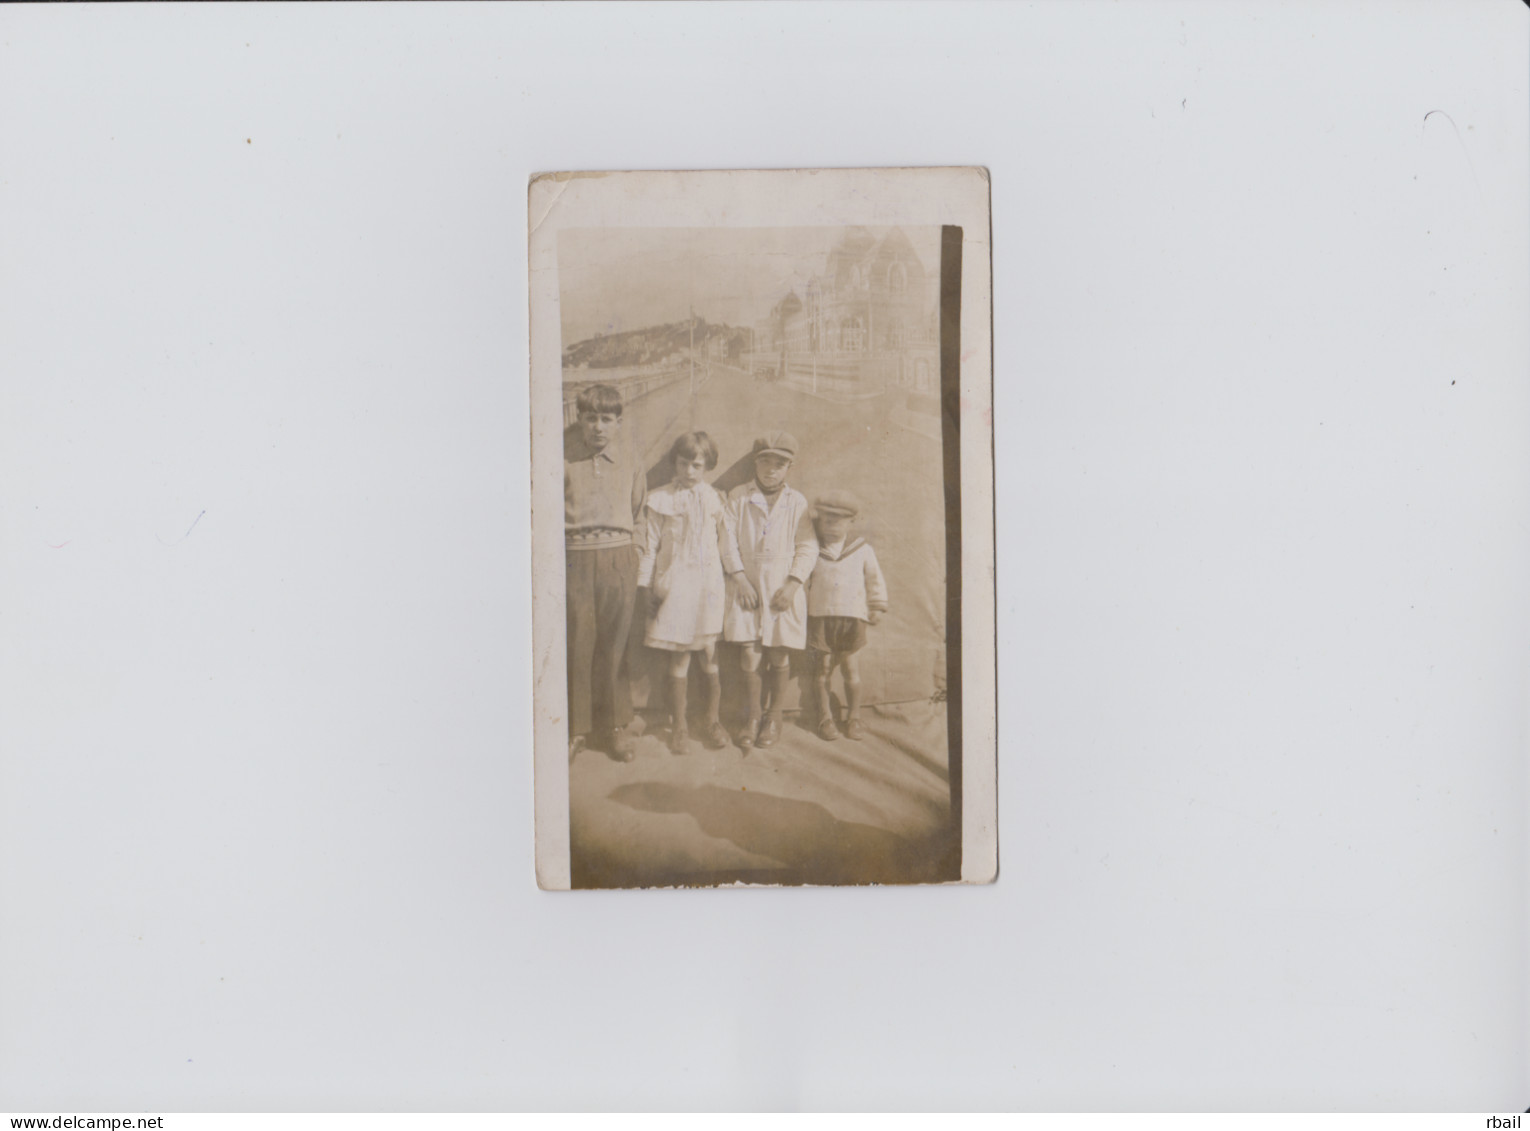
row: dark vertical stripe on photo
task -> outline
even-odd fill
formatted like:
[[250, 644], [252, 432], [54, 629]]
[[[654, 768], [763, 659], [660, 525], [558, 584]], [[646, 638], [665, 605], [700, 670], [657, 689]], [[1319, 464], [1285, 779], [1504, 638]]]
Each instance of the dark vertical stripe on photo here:
[[940, 363], [946, 547], [946, 699], [952, 844], [942, 870], [943, 878], [955, 880], [961, 876], [962, 812], [962, 543], [960, 409], [962, 227], [946, 225], [942, 227], [940, 273]]

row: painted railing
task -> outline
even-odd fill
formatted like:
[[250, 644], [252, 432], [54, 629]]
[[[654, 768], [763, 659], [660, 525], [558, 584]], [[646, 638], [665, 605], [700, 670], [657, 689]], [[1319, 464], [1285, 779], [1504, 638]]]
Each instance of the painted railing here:
[[916, 344], [904, 348], [879, 351], [817, 351], [797, 350], [753, 351], [744, 355], [743, 366], [758, 378], [783, 381], [796, 388], [837, 399], [873, 396], [885, 391], [900, 389], [929, 393], [938, 392], [939, 374], [938, 352], [934, 346]]

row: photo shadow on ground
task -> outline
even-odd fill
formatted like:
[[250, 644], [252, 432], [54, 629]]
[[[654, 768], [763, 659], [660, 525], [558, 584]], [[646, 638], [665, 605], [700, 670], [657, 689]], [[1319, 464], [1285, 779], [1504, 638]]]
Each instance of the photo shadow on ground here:
[[[779, 861], [792, 883], [909, 883], [924, 879], [939, 866], [938, 853], [927, 846], [870, 825], [841, 820], [817, 803], [750, 791], [725, 789], [713, 785], [691, 786], [648, 782], [622, 785], [609, 794], [611, 800], [637, 811], [668, 814], [690, 814], [706, 835], [731, 841], [745, 851]], [[685, 883], [684, 876], [651, 882]]]

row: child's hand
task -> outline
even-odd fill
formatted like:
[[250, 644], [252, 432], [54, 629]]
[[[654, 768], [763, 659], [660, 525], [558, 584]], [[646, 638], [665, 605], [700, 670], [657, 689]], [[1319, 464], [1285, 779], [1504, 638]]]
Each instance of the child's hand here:
[[796, 593], [801, 588], [801, 583], [795, 578], [788, 578], [787, 582], [775, 592], [770, 601], [770, 607], [773, 612], [784, 613], [791, 607]]
[[878, 609], [870, 609], [868, 612], [868, 623], [876, 626], [884, 614], [884, 610]]
[[760, 601], [757, 591], [747, 575], [741, 571], [733, 575], [735, 583], [735, 596], [738, 603], [743, 609], [752, 611], [759, 607]]

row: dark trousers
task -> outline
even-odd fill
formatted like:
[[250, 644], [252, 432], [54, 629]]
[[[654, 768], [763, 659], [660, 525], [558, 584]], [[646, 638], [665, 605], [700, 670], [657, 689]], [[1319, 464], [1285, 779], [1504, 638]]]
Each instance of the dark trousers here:
[[635, 545], [606, 548], [566, 550], [567, 647], [570, 736], [597, 733], [628, 725], [633, 713], [625, 655], [633, 615], [639, 556]]

